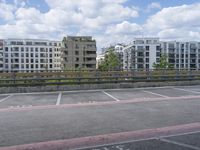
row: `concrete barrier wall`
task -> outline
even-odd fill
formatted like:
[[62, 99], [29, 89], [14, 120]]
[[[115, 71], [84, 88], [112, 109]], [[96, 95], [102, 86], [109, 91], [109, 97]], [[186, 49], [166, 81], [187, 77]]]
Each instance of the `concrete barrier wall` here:
[[10, 93], [21, 93], [38, 92], [47, 92], [60, 91], [64, 91], [81, 90], [85, 90], [104, 89], [108, 89], [127, 88], [135, 88], [148, 87], [152, 87], [171, 86], [183, 86], [196, 85], [200, 85], [200, 80], [194, 80], [192, 81], [187, 81], [165, 82], [145, 82], [127, 83], [121, 83], [103, 84], [92, 84], [74, 85], [55, 86], [44, 86], [26, 87], [2, 87], [0, 88], [0, 92], [1, 94]]

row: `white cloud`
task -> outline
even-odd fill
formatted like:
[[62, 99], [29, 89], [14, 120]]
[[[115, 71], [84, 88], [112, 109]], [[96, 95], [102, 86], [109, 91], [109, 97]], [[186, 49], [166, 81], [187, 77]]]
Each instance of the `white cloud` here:
[[160, 3], [156, 2], [153, 2], [147, 6], [147, 11], [149, 12], [154, 9], [161, 9], [162, 8]]
[[[135, 6], [126, 6], [125, 3], [128, 0], [45, 0], [50, 8], [47, 12], [42, 12], [37, 8], [25, 6], [22, 4], [29, 2], [26, 0], [16, 0], [16, 4], [9, 4], [0, 0], [0, 19], [7, 23], [3, 24], [0, 24], [0, 38], [43, 38], [54, 39], [61, 40], [62, 36], [71, 35], [91, 35], [98, 40], [97, 41], [99, 48], [108, 45], [111, 43], [125, 42], [126, 43], [131, 41], [133, 37], [142, 35], [147, 36], [159, 36], [163, 39], [175, 39], [179, 40], [184, 39], [192, 40], [195, 39], [200, 40], [200, 3], [166, 8], [160, 10], [155, 14], [149, 17], [144, 24], [139, 24], [134, 21], [135, 18], [139, 16], [139, 9]], [[148, 9], [160, 9], [161, 7], [159, 3], [151, 3]]]
[[199, 14], [200, 7], [200, 3], [198, 4], [188, 5], [184, 5], [175, 7], [171, 7], [162, 9], [161, 11], [154, 15], [149, 18], [146, 25], [149, 30], [153, 30], [154, 31], [160, 29], [173, 28], [188, 27], [196, 26], [200, 25], [200, 12]]
[[162, 38], [163, 39], [167, 39], [188, 40], [194, 40], [194, 37], [196, 40], [200, 40], [200, 35], [199, 37], [200, 31], [199, 27], [200, 23], [200, 12], [199, 14], [200, 7], [200, 3], [197, 3], [189, 5], [185, 5], [174, 7], [165, 8], [160, 11], [154, 15], [148, 18], [147, 22], [144, 26], [146, 34], [147, 33], [150, 35], [158, 36]]
[[17, 6], [22, 7], [26, 6], [28, 0], [14, 0], [14, 4]]
[[30, 20], [35, 23], [37, 23], [41, 22], [42, 17], [42, 13], [41, 15], [40, 11], [35, 8], [32, 7], [28, 8], [24, 8], [22, 7], [18, 9], [15, 14], [16, 15], [16, 19], [21, 20]]
[[15, 7], [12, 5], [8, 4], [3, 1], [0, 1], [0, 19], [2, 19], [6, 21], [9, 21], [14, 19], [14, 13]]
[[141, 26], [135, 23], [131, 23], [127, 21], [123, 21], [122, 23], [112, 26], [109, 26], [106, 31], [107, 34], [119, 34], [123, 35], [126, 34], [124, 35], [128, 34], [132, 34], [137, 35], [141, 34], [142, 28]]

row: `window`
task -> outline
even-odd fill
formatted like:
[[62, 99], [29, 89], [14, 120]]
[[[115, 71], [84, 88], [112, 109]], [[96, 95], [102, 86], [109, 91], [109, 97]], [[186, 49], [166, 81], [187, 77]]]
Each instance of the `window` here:
[[143, 57], [144, 56], [143, 52], [138, 52], [138, 56]]
[[143, 46], [138, 46], [137, 49], [139, 50], [143, 50]]
[[78, 68], [79, 66], [79, 64], [75, 64], [75, 68]]
[[5, 51], [7, 52], [8, 51], [8, 47], [5, 47]]
[[77, 49], [79, 49], [79, 47], [77, 43], [75, 47]]
[[75, 51], [75, 55], [79, 55], [79, 51]]
[[159, 57], [160, 57], [161, 53], [160, 55], [160, 52], [156, 52], [156, 56]]
[[160, 50], [160, 46], [156, 46], [156, 49], [157, 51]]

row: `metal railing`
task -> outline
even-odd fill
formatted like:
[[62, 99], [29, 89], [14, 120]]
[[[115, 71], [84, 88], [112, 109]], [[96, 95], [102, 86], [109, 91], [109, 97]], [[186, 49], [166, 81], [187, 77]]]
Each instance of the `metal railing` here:
[[146, 82], [158, 82], [177, 81], [181, 81], [200, 80], [200, 71], [198, 70], [156, 70], [140, 71], [136, 71], [132, 70], [134, 71], [111, 71], [107, 72], [95, 71], [53, 71], [22, 73], [23, 72], [0, 73], [0, 87], [23, 86], [45, 86], [49, 85], [53, 86], [66, 85], [93, 84], [114, 83], [123, 83]]

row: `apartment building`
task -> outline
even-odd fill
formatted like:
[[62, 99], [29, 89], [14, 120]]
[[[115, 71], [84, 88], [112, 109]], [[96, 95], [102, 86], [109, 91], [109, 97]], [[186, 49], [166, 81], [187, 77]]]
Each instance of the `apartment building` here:
[[54, 45], [53, 44], [54, 48], [54, 52], [53, 50], [54, 56], [53, 62], [54, 64], [54, 68], [53, 66], [54, 70], [58, 71], [56, 70], [61, 70], [61, 66], [62, 66], [61, 62], [62, 62], [61, 56], [62, 52], [61, 53], [62, 42], [60, 41], [52, 41], [52, 42]]
[[44, 71], [49, 70], [51, 71], [56, 70], [60, 70], [61, 68], [61, 60], [59, 60], [59, 55], [60, 53], [59, 46], [61, 46], [61, 42], [57, 42], [53, 41], [36, 39], [7, 39], [3, 40], [3, 55], [4, 53], [3, 62], [3, 70], [7, 72], [14, 71], [28, 72], [39, 71]]
[[117, 56], [119, 60], [120, 64], [118, 69], [121, 70], [123, 70], [123, 61], [124, 57], [123, 59], [124, 54], [124, 50], [123, 52], [125, 45], [126, 44], [116, 44], [114, 48], [114, 51]]
[[123, 69], [126, 70], [146, 70], [153, 69], [153, 63], [155, 62], [159, 62], [160, 57], [161, 53], [161, 49], [160, 45], [159, 38], [135, 38], [134, 41], [123, 49]]
[[154, 69], [153, 67], [153, 63], [159, 63], [161, 54], [164, 54], [168, 56], [168, 61], [174, 69], [188, 69], [186, 70], [194, 69], [199, 70], [200, 68], [200, 42], [190, 42], [168, 41], [159, 41], [159, 38], [136, 38], [133, 42], [123, 49], [124, 53], [123, 56], [124, 54], [123, 66], [124, 70], [135, 70], [133, 69], [139, 70]]
[[63, 38], [62, 47], [62, 69], [65, 70], [83, 69], [88, 70], [95, 70], [96, 68], [96, 52], [97, 50], [96, 45], [96, 41], [91, 38], [93, 37], [89, 36], [68, 36]]
[[3, 40], [0, 40], [0, 72], [4, 71], [3, 70], [3, 63], [4, 65], [3, 58], [3, 46], [4, 48], [3, 42], [4, 44]]
[[179, 69], [186, 69], [190, 70], [191, 69], [195, 69], [199, 70], [200, 68], [200, 42], [184, 42], [171, 41], [167, 42], [161, 42], [162, 53], [168, 55], [168, 62], [174, 67], [172, 68]]

